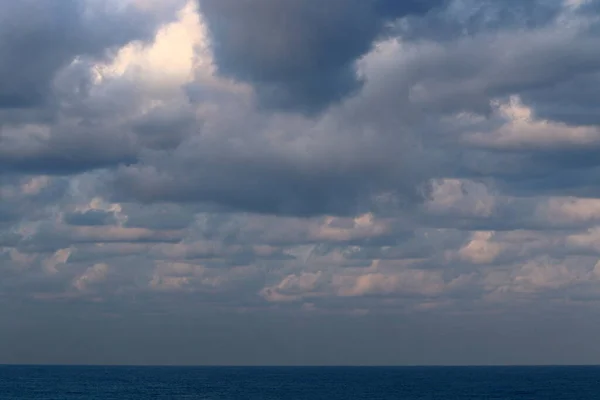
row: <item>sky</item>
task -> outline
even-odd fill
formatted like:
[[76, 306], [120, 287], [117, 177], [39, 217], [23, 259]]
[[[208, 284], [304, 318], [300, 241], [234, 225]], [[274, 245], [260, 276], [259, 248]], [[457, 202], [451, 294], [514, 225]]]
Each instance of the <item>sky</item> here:
[[81, 0], [0, 0], [0, 363], [271, 365], [589, 364], [600, 362], [600, 224], [600, 0]]

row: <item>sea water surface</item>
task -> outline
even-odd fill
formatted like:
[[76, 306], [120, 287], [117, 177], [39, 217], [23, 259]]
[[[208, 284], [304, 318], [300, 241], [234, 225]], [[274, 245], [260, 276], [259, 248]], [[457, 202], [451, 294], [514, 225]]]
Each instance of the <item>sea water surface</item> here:
[[475, 399], [515, 400], [519, 399], [562, 400], [600, 399], [600, 367], [340, 367], [88, 367], [44, 366], [0, 366], [0, 399], [7, 400], [100, 400], [201, 399], [219, 400], [240, 399], [247, 400], [388, 399], [438, 399], [442, 400]]

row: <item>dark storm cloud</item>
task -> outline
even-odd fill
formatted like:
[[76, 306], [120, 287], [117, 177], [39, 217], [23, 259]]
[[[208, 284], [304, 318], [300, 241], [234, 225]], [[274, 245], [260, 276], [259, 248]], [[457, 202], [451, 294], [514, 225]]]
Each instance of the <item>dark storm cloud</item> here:
[[309, 112], [319, 111], [330, 103], [338, 101], [358, 89], [361, 83], [355, 72], [354, 62], [371, 48], [374, 40], [383, 33], [386, 23], [403, 16], [413, 14], [423, 14], [445, 2], [444, 0], [413, 1], [379, 0], [332, 0], [325, 2], [314, 0], [292, 0], [288, 1], [268, 0], [244, 1], [230, 0], [199, 0], [201, 10], [208, 24], [212, 37], [212, 45], [217, 65], [221, 74], [252, 83], [255, 87], [262, 104], [269, 108], [288, 109], [298, 109]]

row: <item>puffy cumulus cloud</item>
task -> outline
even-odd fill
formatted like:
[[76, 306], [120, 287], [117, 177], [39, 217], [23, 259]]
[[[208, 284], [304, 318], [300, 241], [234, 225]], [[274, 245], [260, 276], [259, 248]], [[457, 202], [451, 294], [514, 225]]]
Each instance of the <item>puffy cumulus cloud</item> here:
[[318, 293], [314, 293], [317, 286], [322, 275], [321, 271], [314, 273], [301, 273], [298, 275], [293, 274], [287, 276], [274, 286], [266, 287], [259, 293], [267, 300], [273, 302], [292, 301], [309, 297], [313, 294], [318, 295]]
[[600, 132], [597, 127], [589, 127], [585, 126], [571, 127], [563, 123], [537, 119], [532, 118], [532, 109], [523, 105], [518, 98], [511, 98], [507, 104], [500, 104], [499, 110], [510, 122], [498, 129], [493, 136], [478, 132], [467, 135], [465, 141], [475, 146], [502, 150], [525, 151], [534, 149], [543, 150], [559, 149], [563, 151], [568, 147], [579, 148], [597, 146], [600, 138]]
[[477, 264], [487, 264], [493, 262], [499, 255], [502, 249], [501, 245], [490, 240], [493, 238], [493, 232], [475, 232], [471, 240], [463, 247], [458, 252], [458, 254], [462, 260], [465, 260]]
[[439, 293], [444, 289], [444, 282], [439, 271], [407, 270], [395, 274], [373, 273], [368, 273], [356, 276], [340, 276], [333, 282], [340, 296], [388, 295], [396, 293], [403, 294], [418, 294], [427, 296]]
[[[0, 169], [3, 173], [52, 174], [62, 175], [110, 166], [123, 162], [134, 162], [137, 152], [136, 139], [131, 133], [131, 127], [109, 122], [112, 118], [117, 118], [115, 111], [120, 107], [113, 97], [119, 89], [109, 84], [97, 86], [97, 71], [121, 48], [135, 43], [140, 45], [153, 40], [156, 32], [164, 23], [176, 17], [177, 1], [166, 7], [150, 7], [143, 2], [134, 1], [116, 2], [68, 1], [58, 3], [18, 2], [4, 2], [0, 35], [0, 50], [3, 62], [0, 66], [0, 82], [2, 87], [0, 114]], [[129, 104], [138, 97], [132, 89], [122, 100]]]
[[195, 305], [241, 311], [291, 309], [301, 312], [375, 313], [393, 311], [460, 313], [525, 303], [535, 308], [548, 300], [574, 299], [594, 305], [598, 298], [600, 191], [597, 184], [600, 177], [597, 91], [600, 61], [597, 49], [600, 18], [597, 2], [551, 1], [487, 1], [289, 0], [189, 0], [72, 1], [68, 2], [0, 1], [0, 170], [0, 287], [4, 300], [98, 302], [115, 313], [134, 307], [194, 311]]
[[85, 270], [84, 273], [75, 278], [72, 283], [75, 288], [80, 291], [83, 291], [89, 288], [89, 286], [95, 283], [103, 281], [106, 277], [109, 268], [107, 264], [103, 263], [99, 263]]
[[463, 215], [466, 217], [487, 217], [493, 214], [496, 206], [497, 198], [493, 195], [485, 184], [468, 180], [452, 179], [440, 179], [431, 182], [431, 187], [428, 201], [423, 205], [429, 213], [437, 215], [450, 215], [454, 216]]
[[538, 256], [510, 270], [506, 269], [493, 272], [487, 275], [483, 281], [487, 292], [484, 297], [492, 302], [522, 302], [529, 299], [543, 297], [547, 300], [559, 300], [585, 298], [597, 298], [598, 294], [597, 286], [598, 282], [598, 265], [596, 261], [585, 257], [578, 257], [563, 259], [550, 258], [546, 256]]
[[2, 108], [34, 107], [51, 100], [53, 80], [58, 71], [80, 57], [105, 58], [108, 52], [136, 40], [148, 40], [152, 38], [156, 29], [162, 22], [157, 14], [133, 1], [117, 2], [113, 1], [101, 2], [92, 0], [78, 1], [69, 0], [56, 3], [42, 3], [30, 0], [19, 2], [3, 1], [1, 5], [3, 10], [0, 22], [0, 51], [2, 62], [0, 66], [0, 100]]
[[593, 198], [559, 197], [549, 198], [546, 202], [540, 202], [537, 211], [539, 218], [544, 218], [553, 224], [567, 226], [588, 225], [597, 221], [600, 216], [600, 203], [599, 199]]

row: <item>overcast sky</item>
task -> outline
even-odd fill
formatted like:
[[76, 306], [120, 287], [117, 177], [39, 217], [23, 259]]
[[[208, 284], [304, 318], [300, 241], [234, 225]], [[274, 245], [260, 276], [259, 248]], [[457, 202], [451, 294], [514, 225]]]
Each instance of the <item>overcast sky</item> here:
[[0, 363], [217, 364], [481, 364], [600, 363], [600, 146], [600, 0], [173, 0], [0, 0]]

